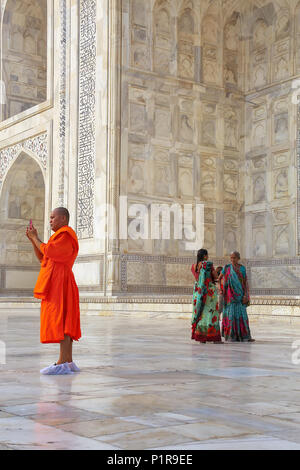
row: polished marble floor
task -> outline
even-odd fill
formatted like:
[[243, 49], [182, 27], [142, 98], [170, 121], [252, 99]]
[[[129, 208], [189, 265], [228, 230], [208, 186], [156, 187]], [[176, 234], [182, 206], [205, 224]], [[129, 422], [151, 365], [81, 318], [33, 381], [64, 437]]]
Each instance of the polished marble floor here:
[[[0, 339], [3, 350], [6, 346], [6, 364], [0, 364], [0, 449], [116, 449], [300, 449], [300, 327], [290, 326], [287, 322], [257, 323], [251, 325], [255, 343], [214, 345], [194, 343], [190, 340], [188, 320], [122, 316], [118, 318], [106, 316], [82, 316], [83, 339], [74, 345], [74, 360], [82, 369], [81, 373], [70, 376], [40, 376], [39, 370], [57, 360], [58, 345], [40, 345], [39, 340], [39, 319], [35, 312], [11, 312], [0, 315]], [[299, 355], [291, 346], [298, 340]]]

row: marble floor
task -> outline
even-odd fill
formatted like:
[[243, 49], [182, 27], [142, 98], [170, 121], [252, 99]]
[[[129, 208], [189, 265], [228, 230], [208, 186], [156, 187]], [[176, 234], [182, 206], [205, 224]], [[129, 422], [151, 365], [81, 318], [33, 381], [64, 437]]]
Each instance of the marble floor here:
[[[3, 354], [6, 347], [6, 364], [0, 364], [0, 449], [104, 449], [109, 450], [126, 449], [300, 449], [300, 327], [290, 326], [287, 322], [255, 323], [251, 325], [256, 342], [243, 344], [204, 345], [190, 341], [189, 321], [179, 319], [147, 318], [124, 316], [120, 314], [120, 318], [105, 316], [82, 316], [83, 339], [74, 345], [74, 360], [82, 369], [81, 373], [70, 376], [41, 376], [39, 370], [57, 360], [58, 345], [40, 345], [39, 340], [39, 318], [35, 312], [2, 312], [0, 316], [0, 343]], [[291, 345], [298, 340], [299, 355]]]

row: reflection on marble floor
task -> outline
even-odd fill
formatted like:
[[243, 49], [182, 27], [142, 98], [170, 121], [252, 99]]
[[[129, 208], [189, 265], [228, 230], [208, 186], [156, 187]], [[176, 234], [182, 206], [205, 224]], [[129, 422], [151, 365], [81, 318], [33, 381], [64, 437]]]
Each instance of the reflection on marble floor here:
[[40, 376], [39, 370], [57, 360], [57, 345], [40, 345], [39, 340], [39, 319], [34, 312], [11, 312], [0, 318], [0, 340], [6, 344], [6, 365], [0, 365], [0, 449], [233, 449], [300, 449], [300, 365], [292, 364], [292, 343], [300, 338], [300, 327], [290, 326], [286, 323], [254, 323], [251, 328], [257, 343], [213, 345], [190, 342], [189, 321], [157, 318], [140, 318], [120, 315], [118, 320], [114, 317], [82, 317], [83, 340], [74, 345], [74, 359], [83, 371], [72, 376]]

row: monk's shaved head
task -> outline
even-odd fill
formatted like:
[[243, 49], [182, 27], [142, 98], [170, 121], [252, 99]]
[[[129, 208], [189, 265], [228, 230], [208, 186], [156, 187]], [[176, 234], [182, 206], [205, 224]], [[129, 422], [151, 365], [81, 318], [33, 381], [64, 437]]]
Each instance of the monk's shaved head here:
[[67, 223], [69, 223], [70, 215], [68, 209], [67, 209], [63, 207], [59, 207], [55, 209], [52, 211], [60, 215], [61, 216], [66, 218]]
[[60, 228], [69, 224], [69, 220], [70, 216], [69, 217], [69, 212], [66, 208], [62, 207], [57, 207], [59, 208], [54, 209], [51, 214], [50, 217], [50, 223], [51, 229], [55, 232], [60, 229]]

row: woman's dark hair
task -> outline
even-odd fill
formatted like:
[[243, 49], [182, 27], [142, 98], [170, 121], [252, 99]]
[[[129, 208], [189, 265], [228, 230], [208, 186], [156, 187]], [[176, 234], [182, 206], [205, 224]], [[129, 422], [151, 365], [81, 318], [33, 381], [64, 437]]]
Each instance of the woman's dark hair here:
[[208, 251], [205, 249], [199, 249], [197, 253], [197, 257], [196, 272], [198, 271], [198, 264], [203, 261], [205, 256], [208, 255]]

